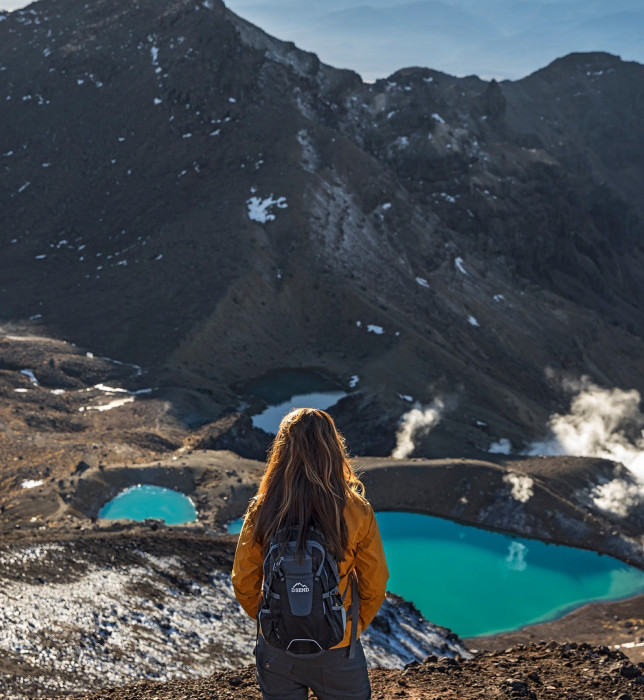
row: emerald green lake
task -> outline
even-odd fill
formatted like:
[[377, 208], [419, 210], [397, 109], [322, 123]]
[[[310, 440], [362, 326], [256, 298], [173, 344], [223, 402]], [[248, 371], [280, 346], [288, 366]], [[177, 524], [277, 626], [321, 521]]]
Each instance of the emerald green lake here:
[[[377, 512], [376, 517], [379, 525], [390, 573], [387, 589], [413, 602], [428, 620], [451, 629], [462, 637], [483, 635], [518, 629], [525, 625], [554, 619], [588, 602], [625, 598], [644, 592], [644, 572], [611, 557], [576, 548], [546, 544], [538, 540], [515, 538], [438, 518], [419, 514], [396, 512]], [[229, 525], [229, 532], [239, 532], [241, 520]]]
[[193, 503], [185, 494], [166, 488], [150, 485], [137, 485], [124, 490], [111, 500], [99, 512], [98, 517], [102, 519], [127, 519], [137, 521], [152, 519], [162, 520], [169, 525], [183, 524], [195, 521], [197, 517], [197, 512]]

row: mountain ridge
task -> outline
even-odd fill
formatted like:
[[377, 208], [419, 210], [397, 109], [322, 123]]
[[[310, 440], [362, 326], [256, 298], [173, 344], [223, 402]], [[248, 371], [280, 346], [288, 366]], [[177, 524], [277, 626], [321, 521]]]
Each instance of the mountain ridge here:
[[[644, 178], [639, 157], [644, 148], [637, 129], [642, 67], [600, 53], [569, 57], [517, 83], [454, 78], [430, 69], [405, 69], [373, 85], [363, 84], [355, 72], [338, 70], [236, 17], [221, 2], [125, 3], [114, 0], [60, 7], [45, 0], [0, 22], [0, 91], [7, 127], [0, 136], [3, 227], [0, 308], [5, 320], [25, 320], [95, 351], [152, 368], [162, 383], [206, 390], [237, 407], [237, 384], [284, 367], [314, 368], [343, 385], [361, 368], [359, 390], [335, 410], [361, 454], [375, 447], [386, 455], [405, 404], [397, 393], [427, 403], [436, 393], [455, 397], [455, 408], [438, 429], [475, 454], [488, 447], [490, 436], [477, 428], [472, 416], [492, 425], [492, 434], [520, 442], [543, 432], [549, 413], [567, 403], [557, 377], [587, 374], [600, 383], [644, 389], [644, 370], [636, 359], [642, 351], [642, 212], [636, 192]], [[622, 156], [610, 160], [612, 135], [597, 129], [610, 115], [631, 114]], [[568, 87], [576, 74], [592, 118], [582, 123]], [[549, 121], [532, 114], [543, 102], [550, 111]], [[419, 446], [420, 454], [439, 457], [442, 449]], [[552, 140], [561, 130], [566, 136], [564, 146]]]

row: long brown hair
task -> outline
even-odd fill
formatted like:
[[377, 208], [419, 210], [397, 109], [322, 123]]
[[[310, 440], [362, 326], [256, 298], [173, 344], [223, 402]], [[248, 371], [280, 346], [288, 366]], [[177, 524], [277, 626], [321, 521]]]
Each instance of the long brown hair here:
[[309, 408], [300, 408], [292, 411], [282, 419], [278, 432], [268, 454], [267, 466], [255, 499], [251, 502], [248, 515], [254, 515], [254, 539], [266, 547], [279, 530], [297, 529], [297, 552], [303, 553], [307, 531], [310, 526], [316, 527], [323, 533], [328, 551], [339, 561], [343, 560], [348, 542], [348, 530], [343, 511], [351, 491], [363, 493], [365, 489], [349, 463], [344, 437], [337, 431], [333, 418], [325, 411]]

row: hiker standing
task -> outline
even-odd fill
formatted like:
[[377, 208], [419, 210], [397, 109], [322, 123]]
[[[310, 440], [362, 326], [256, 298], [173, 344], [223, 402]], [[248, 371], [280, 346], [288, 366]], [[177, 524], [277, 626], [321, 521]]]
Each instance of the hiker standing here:
[[364, 489], [348, 461], [345, 443], [328, 412], [306, 408], [292, 411], [284, 417], [269, 453], [266, 470], [256, 496], [251, 500], [237, 546], [232, 576], [235, 594], [242, 607], [258, 624], [256, 655], [257, 676], [264, 700], [306, 700], [309, 687], [320, 700], [350, 699], [365, 700], [372, 697], [364, 653], [358, 637], [373, 619], [384, 599], [388, 572], [378, 527], [372, 508], [362, 494]]

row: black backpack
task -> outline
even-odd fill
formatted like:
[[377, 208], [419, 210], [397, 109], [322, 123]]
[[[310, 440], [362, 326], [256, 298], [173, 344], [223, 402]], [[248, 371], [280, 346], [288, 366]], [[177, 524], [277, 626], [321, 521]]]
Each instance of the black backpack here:
[[[286, 533], [279, 531], [271, 541], [263, 565], [264, 582], [257, 618], [258, 626], [266, 642], [295, 656], [316, 656], [341, 642], [344, 637], [347, 618], [344, 603], [346, 591], [341, 595], [338, 588], [339, 579], [337, 562], [325, 547], [322, 533], [314, 528], [308, 528], [303, 557], [296, 556], [297, 529]], [[354, 656], [359, 600], [355, 573], [352, 572], [353, 585], [352, 626], [350, 656]]]

